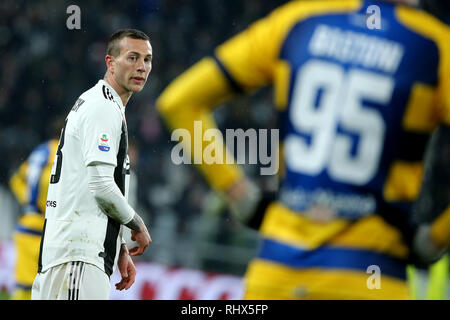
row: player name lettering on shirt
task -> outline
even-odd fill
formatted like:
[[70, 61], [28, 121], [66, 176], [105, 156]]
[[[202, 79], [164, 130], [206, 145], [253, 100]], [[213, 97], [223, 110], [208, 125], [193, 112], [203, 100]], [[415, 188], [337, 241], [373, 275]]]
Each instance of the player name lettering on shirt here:
[[404, 47], [399, 43], [394, 41], [383, 39], [379, 37], [342, 29], [321, 24], [317, 26], [309, 44], [309, 53], [315, 56], [334, 59], [342, 63], [350, 63], [359, 65], [365, 68], [377, 69], [383, 72], [390, 73], [396, 73], [404, 55]]

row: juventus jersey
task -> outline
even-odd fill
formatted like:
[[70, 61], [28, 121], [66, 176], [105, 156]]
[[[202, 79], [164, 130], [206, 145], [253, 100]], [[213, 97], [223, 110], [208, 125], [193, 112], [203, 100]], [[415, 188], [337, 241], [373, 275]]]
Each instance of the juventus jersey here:
[[114, 177], [116, 183], [124, 196], [128, 197], [129, 164], [127, 130], [125, 116], [125, 109], [119, 96], [107, 82], [100, 80], [95, 86], [82, 94], [71, 109], [63, 127], [51, 174], [46, 205], [44, 235], [41, 244], [38, 272], [42, 272], [54, 266], [71, 261], [82, 261], [93, 264], [103, 270], [110, 276], [114, 270], [120, 249], [122, 228], [120, 223], [109, 217], [101, 210], [88, 187], [88, 179], [87, 166], [96, 162], [105, 163], [115, 166]]

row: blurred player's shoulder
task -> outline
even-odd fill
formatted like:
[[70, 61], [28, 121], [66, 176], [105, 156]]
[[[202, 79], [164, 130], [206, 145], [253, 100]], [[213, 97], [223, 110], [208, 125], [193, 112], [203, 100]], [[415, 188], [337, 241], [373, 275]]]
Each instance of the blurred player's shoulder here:
[[434, 44], [437, 47], [439, 64], [438, 63], [439, 85], [436, 101], [436, 113], [442, 122], [450, 124], [450, 100], [448, 97], [448, 89], [450, 86], [450, 27], [433, 15], [423, 10], [406, 6], [398, 6], [396, 9], [396, 17], [399, 23], [412, 32]]
[[436, 42], [441, 47], [449, 47], [449, 43], [450, 30], [449, 26], [442, 22], [436, 17], [425, 11], [417, 8], [406, 6], [402, 6], [398, 5], [396, 9], [396, 17], [401, 24], [412, 31], [432, 40]]
[[104, 116], [115, 113], [121, 117], [121, 109], [123, 108], [120, 98], [116, 92], [103, 80], [99, 80], [95, 85], [81, 94], [74, 104], [71, 110], [76, 113], [93, 113], [97, 115], [103, 112]]
[[217, 47], [215, 54], [220, 62], [221, 68], [226, 70], [225, 74], [230, 74], [239, 87], [245, 91], [269, 83], [273, 76], [281, 48], [289, 32], [298, 24], [311, 18], [333, 14], [346, 14], [355, 12], [361, 9], [363, 2], [359, 0], [345, 0], [323, 1], [319, 0], [315, 1], [308, 0], [306, 1], [292, 1], [278, 7], [267, 16], [257, 21], [244, 31]]
[[278, 33], [279, 37], [287, 32], [295, 24], [311, 17], [336, 13], [345, 13], [357, 11], [363, 6], [364, 1], [358, 0], [301, 0], [296, 1], [291, 1], [284, 4], [274, 10], [266, 17], [256, 22], [255, 25], [265, 24], [274, 33]]
[[369, 6], [374, 4], [378, 5], [381, 9], [385, 6], [396, 6], [397, 17], [401, 23], [410, 28], [424, 33], [443, 32], [448, 32], [450, 27], [431, 14], [419, 8], [388, 1], [342, 0], [298, 0], [288, 2], [274, 10], [269, 16], [273, 17], [273, 20], [278, 20], [286, 24], [290, 21], [294, 22], [314, 16], [336, 13], [341, 13], [357, 11], [363, 8], [363, 6]]
[[364, 1], [362, 0], [294, 0], [286, 3], [277, 8], [274, 12], [280, 12], [284, 11], [285, 15], [289, 11], [293, 12], [298, 11], [313, 13], [319, 13], [329, 11], [350, 9], [359, 8], [363, 5]]

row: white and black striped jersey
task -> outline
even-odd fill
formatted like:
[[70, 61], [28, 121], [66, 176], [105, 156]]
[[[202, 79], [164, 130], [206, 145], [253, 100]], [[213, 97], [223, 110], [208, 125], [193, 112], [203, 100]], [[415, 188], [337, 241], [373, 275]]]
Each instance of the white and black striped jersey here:
[[81, 95], [67, 116], [61, 135], [50, 179], [46, 206], [44, 232], [40, 251], [38, 272], [42, 272], [54, 266], [71, 261], [81, 261], [96, 265], [110, 276], [113, 272], [116, 264], [121, 243], [122, 227], [120, 223], [109, 217], [101, 210], [89, 189], [88, 182], [87, 166], [95, 162], [110, 164], [115, 166], [114, 179], [122, 193], [127, 199], [128, 195], [129, 166], [127, 130], [125, 116], [125, 109], [119, 96], [111, 86], [102, 79], [96, 85]]

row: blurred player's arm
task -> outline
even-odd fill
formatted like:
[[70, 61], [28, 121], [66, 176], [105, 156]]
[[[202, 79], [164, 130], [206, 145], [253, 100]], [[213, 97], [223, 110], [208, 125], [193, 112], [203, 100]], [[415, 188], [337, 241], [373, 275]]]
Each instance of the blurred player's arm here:
[[[450, 249], [450, 186], [448, 183], [442, 187], [447, 188], [445, 193], [447, 197], [447, 207], [445, 211], [435, 219], [435, 220], [430, 226], [430, 236], [437, 248], [442, 249]], [[438, 146], [436, 151], [440, 153], [441, 161], [435, 161], [434, 168], [431, 169], [435, 171], [436, 175], [448, 176], [450, 161], [450, 126], [443, 126], [438, 130], [440, 130], [437, 142]]]
[[434, 161], [433, 165], [434, 175], [445, 180], [442, 187], [447, 188], [444, 194], [444, 198], [446, 202], [446, 208], [442, 214], [436, 218], [430, 226], [430, 236], [433, 241], [434, 245], [441, 249], [450, 249], [450, 183], [448, 183], [450, 176], [450, 172], [449, 168], [450, 162], [450, 29], [448, 29], [445, 38], [441, 45], [442, 57], [442, 61], [440, 65], [440, 80], [439, 82], [437, 104], [438, 109], [436, 113], [442, 125], [439, 127], [435, 151], [438, 154], [434, 157], [439, 161]]
[[444, 213], [440, 215], [432, 225], [431, 224], [430, 231], [431, 237], [438, 248], [450, 248], [450, 205], [444, 212]]
[[[201, 121], [202, 132], [212, 128], [218, 128], [213, 116], [213, 109], [228, 98], [235, 94], [234, 90], [215, 59], [211, 58], [205, 58], [199, 62], [176, 79], [162, 94], [158, 101], [158, 108], [168, 127], [174, 130], [180, 128], [188, 130], [191, 136], [194, 137], [194, 121]], [[248, 180], [239, 165], [226, 163], [216, 164], [208, 164], [204, 163], [196, 165], [211, 187], [221, 194], [225, 195], [226, 201], [231, 202], [233, 211], [243, 223], [253, 211], [259, 200], [260, 194], [259, 188]], [[232, 157], [226, 147], [225, 143], [222, 143], [223, 149], [221, 153], [224, 159]], [[196, 139], [191, 138], [191, 141], [183, 141], [184, 144], [191, 144], [186, 148], [193, 151]], [[206, 148], [207, 143], [203, 143], [201, 147]]]
[[[159, 98], [157, 102], [157, 106], [159, 111], [169, 128], [173, 130], [181, 128], [188, 130], [191, 136], [191, 141], [183, 141], [183, 145], [187, 145], [187, 149], [194, 150], [194, 121], [201, 121], [202, 133], [211, 128], [217, 128], [212, 112], [213, 108], [217, 106], [228, 98], [234, 94], [225, 77], [216, 62], [211, 58], [204, 58], [172, 82]], [[232, 164], [212, 164], [208, 165], [204, 163], [198, 166], [198, 168], [212, 187], [217, 190], [222, 191], [226, 190], [243, 176], [239, 167]], [[222, 155], [224, 155], [228, 152], [224, 146]]]
[[12, 192], [16, 198], [20, 205], [24, 205], [27, 201], [28, 197], [28, 188], [26, 180], [26, 175], [28, 166], [28, 162], [24, 162], [9, 180], [9, 185]]
[[[444, 58], [446, 62], [443, 67], [441, 86], [439, 92], [441, 96], [440, 101], [443, 101], [438, 113], [439, 114], [443, 124], [439, 129], [438, 143], [437, 151], [441, 153], [441, 158], [442, 160], [435, 170], [438, 172], [436, 176], [439, 176], [441, 172], [448, 179], [449, 175], [450, 157], [450, 39], [449, 41], [450, 36], [449, 34], [445, 43], [447, 51]], [[447, 193], [447, 209], [431, 224], [430, 229], [431, 238], [437, 247], [442, 249], [443, 248], [450, 249], [450, 189]], [[449, 183], [444, 186], [450, 188]]]
[[[450, 249], [450, 190], [444, 192], [444, 209], [442, 213], [430, 223], [419, 225], [413, 243], [414, 252], [424, 263], [432, 263], [438, 260], [444, 253]], [[440, 188], [449, 188], [448, 179], [449, 174], [450, 136], [450, 96], [448, 89], [450, 86], [450, 71], [448, 67], [441, 73], [443, 74], [440, 88], [438, 101], [443, 101], [438, 106], [438, 114], [442, 124], [439, 128], [435, 143], [436, 144], [432, 150], [430, 166], [429, 170], [435, 179], [443, 179], [444, 183], [441, 182]], [[443, 65], [447, 66], [450, 61], [450, 55], [444, 55], [444, 60], [447, 58], [448, 63]], [[450, 54], [450, 46], [447, 46], [448, 51]]]
[[[438, 116], [441, 121], [441, 125], [438, 129], [439, 133], [436, 144], [435, 152], [439, 154], [434, 157], [441, 161], [434, 161], [432, 170], [435, 171], [434, 175], [438, 177], [445, 177], [448, 182], [450, 159], [450, 29], [442, 46], [445, 53], [442, 58], [440, 85], [438, 91]], [[430, 237], [437, 248], [442, 249], [450, 249], [450, 189], [446, 193], [447, 208], [441, 215], [437, 217], [429, 227], [430, 233]], [[449, 188], [449, 183], [444, 183], [444, 188]]]
[[[30, 155], [26, 161], [22, 163], [18, 170], [14, 173], [9, 182], [10, 188], [18, 201], [27, 211], [31, 211], [37, 213], [44, 213], [46, 204], [48, 187], [51, 168], [58, 143], [58, 140], [51, 140], [44, 144], [38, 146]], [[30, 195], [34, 192], [35, 196]]]
[[[278, 22], [293, 13], [287, 8], [276, 11], [267, 17], [256, 22], [247, 29], [224, 43], [216, 49], [213, 57], [204, 58], [173, 81], [161, 95], [156, 103], [158, 109], [169, 128], [173, 130], [180, 128], [187, 129], [194, 137], [194, 121], [202, 121], [202, 133], [211, 128], [217, 128], [212, 112], [219, 105], [237, 93], [247, 93], [264, 86], [272, 84], [274, 78], [282, 31]], [[238, 165], [225, 163], [221, 164], [207, 164], [203, 163], [197, 166], [211, 187], [228, 198], [232, 212], [243, 222], [248, 222], [253, 212], [259, 207], [263, 197], [259, 188], [247, 179]], [[221, 144], [225, 147], [222, 151], [223, 159], [228, 152], [225, 143]], [[191, 139], [190, 144], [187, 149], [194, 150], [194, 139]]]

